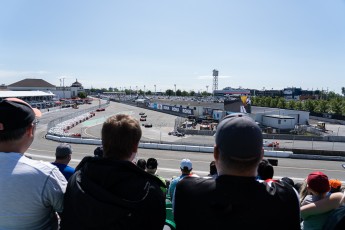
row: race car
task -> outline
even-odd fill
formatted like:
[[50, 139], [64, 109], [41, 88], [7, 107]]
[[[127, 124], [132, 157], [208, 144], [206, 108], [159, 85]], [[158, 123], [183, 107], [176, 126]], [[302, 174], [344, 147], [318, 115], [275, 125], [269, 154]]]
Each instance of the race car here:
[[146, 121], [146, 118], [145, 117], [141, 117], [140, 120], [141, 121]]
[[277, 141], [264, 140], [263, 145], [263, 147], [270, 147], [279, 148], [279, 142]]
[[152, 128], [152, 124], [150, 123], [145, 123], [141, 125], [144, 126], [146, 128]]

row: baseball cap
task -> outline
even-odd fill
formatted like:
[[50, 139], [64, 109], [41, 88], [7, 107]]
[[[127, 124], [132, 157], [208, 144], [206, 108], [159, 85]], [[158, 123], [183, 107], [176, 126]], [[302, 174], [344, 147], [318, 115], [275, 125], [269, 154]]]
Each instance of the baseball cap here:
[[262, 132], [260, 128], [253, 119], [247, 116], [229, 115], [221, 120], [217, 127], [215, 138], [216, 145], [219, 149], [222, 154], [228, 154], [232, 158], [240, 160], [249, 160], [254, 158], [260, 155], [262, 150], [263, 142]]
[[189, 169], [187, 170], [191, 170], [192, 168], [192, 162], [188, 159], [183, 159], [180, 164], [180, 168], [183, 169], [186, 167], [187, 168]]
[[0, 102], [0, 131], [6, 131], [26, 127], [30, 124], [37, 118], [41, 117], [42, 113], [37, 109], [32, 107], [26, 102], [20, 99], [16, 98], [6, 98]]
[[56, 151], [55, 153], [56, 157], [64, 157], [70, 154], [72, 154], [72, 149], [71, 145], [66, 143], [63, 143], [58, 146], [57, 145]]
[[146, 168], [149, 169], [156, 169], [158, 167], [158, 163], [156, 159], [154, 158], [149, 158], [146, 163]]
[[330, 178], [329, 183], [331, 187], [331, 188], [336, 189], [340, 188], [342, 184], [342, 182], [340, 180], [336, 179], [331, 179]]
[[307, 180], [308, 187], [310, 188], [314, 191], [320, 193], [328, 192], [330, 189], [329, 181], [327, 175], [319, 171], [317, 171], [309, 174]]

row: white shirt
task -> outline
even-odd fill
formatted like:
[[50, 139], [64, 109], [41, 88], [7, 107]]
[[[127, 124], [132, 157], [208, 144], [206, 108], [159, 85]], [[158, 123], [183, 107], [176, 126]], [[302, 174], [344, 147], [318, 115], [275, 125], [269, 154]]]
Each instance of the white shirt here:
[[66, 190], [67, 182], [57, 167], [49, 163], [30, 159], [19, 153], [6, 153], [0, 152], [0, 229], [49, 229], [56, 224], [55, 212], [60, 212], [63, 208], [63, 196]]

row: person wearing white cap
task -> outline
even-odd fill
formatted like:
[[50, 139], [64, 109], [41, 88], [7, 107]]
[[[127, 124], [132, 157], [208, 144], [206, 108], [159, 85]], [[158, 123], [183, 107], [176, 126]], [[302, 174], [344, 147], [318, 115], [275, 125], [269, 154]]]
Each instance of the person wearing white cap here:
[[173, 179], [170, 184], [168, 194], [171, 200], [174, 202], [174, 193], [177, 183], [185, 177], [188, 176], [198, 177], [199, 176], [193, 173], [192, 172], [192, 162], [189, 160], [191, 159], [183, 159], [180, 164], [180, 169], [182, 174], [180, 176]]
[[53, 166], [52, 164], [30, 159], [24, 155], [34, 139], [37, 122], [37, 118], [41, 117], [41, 112], [37, 109], [33, 108], [26, 102], [17, 98], [6, 98], [0, 102], [0, 202], [0, 229], [14, 229], [18, 230], [35, 229], [57, 229], [58, 225], [58, 220], [56, 212], [61, 212], [63, 207], [63, 197], [68, 183], [57, 167]]

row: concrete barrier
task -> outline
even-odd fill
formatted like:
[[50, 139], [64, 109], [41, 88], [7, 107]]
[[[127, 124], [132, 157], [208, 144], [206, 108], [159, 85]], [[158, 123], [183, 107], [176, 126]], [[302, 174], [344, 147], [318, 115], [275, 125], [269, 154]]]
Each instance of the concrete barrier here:
[[186, 149], [185, 145], [171, 145], [171, 150], [180, 151], [185, 151]]
[[[139, 143], [139, 148], [152, 149], [170, 150], [173, 151], [183, 151], [200, 152], [213, 153], [213, 147], [203, 146], [181, 145], [166, 144], [148, 143]], [[49, 139], [55, 141], [69, 143], [88, 144], [97, 145], [101, 145], [101, 140], [97, 139], [88, 139], [78, 138], [64, 137], [60, 137], [46, 134], [46, 139]], [[265, 150], [264, 152], [264, 156], [269, 157], [287, 158], [292, 157], [293, 153], [292, 151], [283, 151]]]
[[277, 157], [284, 158], [288, 158], [294, 153], [291, 151], [275, 151], [265, 150], [264, 152], [264, 156], [269, 157]]
[[200, 150], [200, 147], [198, 146], [192, 146], [186, 145], [186, 151], [197, 152], [201, 151]]

